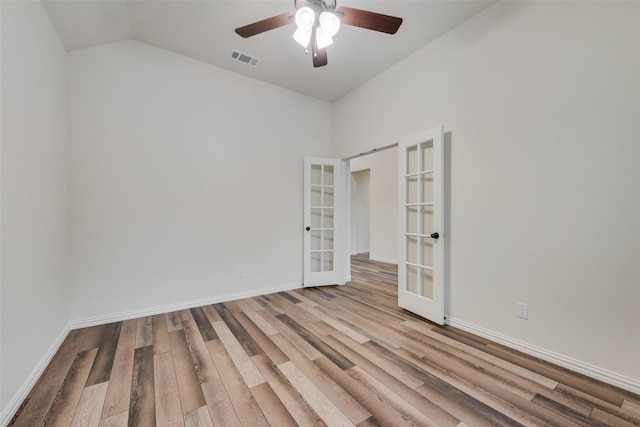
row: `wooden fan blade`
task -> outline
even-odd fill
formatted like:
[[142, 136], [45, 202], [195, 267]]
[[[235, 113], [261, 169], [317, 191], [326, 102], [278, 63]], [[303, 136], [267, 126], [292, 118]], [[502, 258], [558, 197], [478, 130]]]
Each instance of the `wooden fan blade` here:
[[341, 20], [341, 24], [363, 28], [390, 34], [395, 34], [404, 20], [402, 18], [381, 14], [364, 10], [347, 7], [340, 7], [335, 10], [344, 14]]
[[264, 32], [290, 24], [294, 22], [293, 17], [296, 15], [293, 13], [285, 13], [275, 16], [234, 29], [236, 33], [244, 38], [247, 38]]

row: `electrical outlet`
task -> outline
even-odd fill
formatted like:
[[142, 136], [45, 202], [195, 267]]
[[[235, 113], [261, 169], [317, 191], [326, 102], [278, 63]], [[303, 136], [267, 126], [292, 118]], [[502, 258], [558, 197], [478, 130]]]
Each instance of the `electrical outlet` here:
[[528, 319], [528, 304], [522, 303], [517, 303], [517, 317], [524, 319]]
[[239, 268], [238, 269], [238, 278], [241, 279], [245, 278], [245, 269], [241, 267]]

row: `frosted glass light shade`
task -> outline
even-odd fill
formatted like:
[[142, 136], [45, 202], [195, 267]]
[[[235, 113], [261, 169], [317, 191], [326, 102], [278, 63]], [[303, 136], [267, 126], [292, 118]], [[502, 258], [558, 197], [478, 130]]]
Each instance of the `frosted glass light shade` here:
[[340, 26], [340, 19], [334, 14], [330, 12], [325, 11], [320, 14], [319, 18], [319, 22], [320, 26], [325, 34], [330, 38], [336, 35], [339, 30]]
[[314, 23], [316, 18], [315, 13], [310, 7], [302, 7], [296, 11], [295, 18], [295, 22], [299, 30], [300, 29], [311, 29]]
[[327, 33], [323, 27], [320, 27], [316, 28], [316, 41], [317, 47], [318, 49], [322, 49], [332, 44], [333, 44], [333, 40], [331, 36]]
[[299, 28], [294, 32], [293, 37], [301, 46], [307, 48], [309, 44], [311, 38], [312, 32], [312, 28], [305, 29]]

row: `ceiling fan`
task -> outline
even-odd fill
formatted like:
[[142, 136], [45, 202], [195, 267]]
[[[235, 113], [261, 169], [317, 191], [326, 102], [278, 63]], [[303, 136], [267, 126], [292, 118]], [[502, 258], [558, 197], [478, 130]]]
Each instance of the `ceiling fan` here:
[[246, 38], [296, 22], [297, 29], [293, 35], [294, 39], [305, 48], [311, 47], [314, 68], [327, 65], [327, 56], [326, 47], [333, 43], [332, 37], [337, 33], [341, 24], [348, 25], [390, 34], [395, 34], [403, 22], [401, 18], [349, 7], [341, 7], [336, 9], [336, 0], [294, 0], [295, 12], [288, 12], [258, 21], [235, 29], [236, 34]]

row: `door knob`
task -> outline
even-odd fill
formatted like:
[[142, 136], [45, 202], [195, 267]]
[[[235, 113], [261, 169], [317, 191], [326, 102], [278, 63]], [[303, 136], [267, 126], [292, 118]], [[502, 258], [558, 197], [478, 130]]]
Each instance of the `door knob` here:
[[430, 235], [430, 237], [434, 239], [438, 239], [439, 237], [439, 233], [435, 232]]
[[310, 231], [312, 229], [308, 226], [304, 229], [306, 229], [306, 231]]

